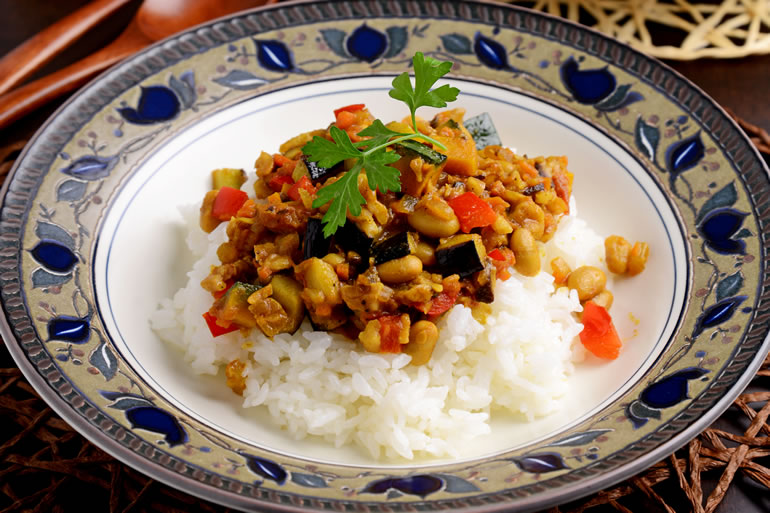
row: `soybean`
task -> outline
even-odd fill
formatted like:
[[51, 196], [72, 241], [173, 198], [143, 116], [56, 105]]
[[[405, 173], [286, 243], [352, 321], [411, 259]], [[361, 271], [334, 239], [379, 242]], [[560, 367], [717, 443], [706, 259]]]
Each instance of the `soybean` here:
[[429, 361], [438, 339], [438, 329], [434, 323], [426, 320], [422, 320], [413, 324], [410, 329], [409, 342], [403, 349], [408, 354], [412, 357], [411, 363], [414, 365], [423, 365]]
[[452, 208], [443, 200], [436, 198], [428, 198], [430, 199], [420, 201], [416, 206], [414, 211], [408, 215], [408, 223], [416, 230], [422, 234], [435, 238], [441, 238], [448, 237], [456, 233], [460, 229], [459, 221]]
[[434, 248], [426, 242], [421, 241], [416, 244], [415, 254], [420, 260], [424, 266], [428, 266], [436, 264], [435, 253]]
[[536, 276], [540, 271], [541, 265], [539, 251], [532, 233], [527, 228], [519, 227], [513, 233], [511, 238], [510, 247], [513, 251], [516, 260], [514, 266], [517, 271], [523, 275], [528, 276]]
[[414, 255], [407, 255], [407, 256], [385, 262], [377, 266], [377, 271], [382, 281], [386, 283], [394, 284], [405, 283], [410, 281], [419, 276], [422, 271], [423, 265], [420, 259]]
[[515, 208], [512, 216], [513, 220], [521, 226], [529, 230], [536, 241], [542, 238], [545, 230], [545, 214], [542, 208], [533, 201], [530, 200], [519, 203]]
[[581, 302], [589, 300], [596, 296], [605, 288], [606, 282], [606, 276], [602, 270], [592, 266], [581, 266], [572, 272], [567, 279], [567, 286], [577, 291]]

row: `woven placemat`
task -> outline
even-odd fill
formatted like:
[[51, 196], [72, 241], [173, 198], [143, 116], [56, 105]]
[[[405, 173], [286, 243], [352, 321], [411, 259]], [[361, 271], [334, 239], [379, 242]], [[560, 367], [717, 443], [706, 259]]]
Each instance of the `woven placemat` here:
[[[37, 394], [14, 365], [6, 347], [0, 348], [0, 513], [23, 512], [108, 511], [112, 513], [145, 512], [228, 512], [233, 510], [205, 502], [153, 480], [119, 462], [90, 443], [56, 415]], [[753, 482], [759, 497], [770, 497], [770, 355], [749, 386], [721, 418], [678, 452], [630, 479], [586, 498], [551, 509], [550, 513], [618, 511], [629, 513], [657, 511], [710, 513], [715, 511], [732, 485], [740, 478]], [[770, 158], [770, 135], [758, 127], [736, 118], [758, 148]], [[25, 141], [0, 148], [0, 183], [4, 180]]]

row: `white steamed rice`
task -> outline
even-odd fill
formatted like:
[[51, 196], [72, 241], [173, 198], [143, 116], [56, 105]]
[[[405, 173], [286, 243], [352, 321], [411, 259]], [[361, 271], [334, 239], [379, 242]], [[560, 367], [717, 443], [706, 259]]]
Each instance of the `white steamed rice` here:
[[[207, 236], [197, 227], [197, 208], [193, 207], [183, 213], [189, 222], [188, 246], [197, 258], [186, 286], [161, 304], [150, 323], [162, 339], [181, 347], [196, 374], [216, 374], [219, 367], [237, 358], [246, 362], [246, 389], [243, 395], [243, 407], [265, 407], [274, 422], [298, 440], [309, 435], [319, 436], [338, 447], [351, 443], [366, 449], [373, 457], [388, 459], [457, 456], [457, 449], [470, 439], [489, 433], [489, 414], [501, 407], [529, 420], [560, 410], [560, 398], [566, 393], [574, 362], [583, 359], [582, 345], [574, 342], [582, 327], [571, 314], [582, 310], [576, 294], [563, 288], [555, 291], [551, 275], [543, 272], [531, 279], [514, 274], [509, 280], [497, 282], [492, 312], [483, 326], [472, 317], [470, 309], [458, 304], [438, 324], [441, 336], [429, 364], [417, 367], [409, 365], [410, 356], [366, 353], [357, 343], [335, 334], [313, 331], [307, 320], [295, 335], [280, 334], [271, 341], [255, 328], [246, 342], [238, 331], [213, 339], [200, 315], [211, 306], [211, 296], [199, 286], [211, 266], [217, 264], [216, 248], [226, 240], [225, 223]], [[600, 264], [603, 254], [603, 240], [574, 215], [563, 218], [556, 235], [545, 247], [544, 263], [556, 256], [563, 256], [572, 267]]]

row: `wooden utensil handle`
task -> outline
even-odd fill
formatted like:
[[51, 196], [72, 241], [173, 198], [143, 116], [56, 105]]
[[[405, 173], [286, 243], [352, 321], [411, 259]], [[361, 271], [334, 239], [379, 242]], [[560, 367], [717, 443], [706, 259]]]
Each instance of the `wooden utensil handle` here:
[[65, 93], [69, 92], [84, 84], [91, 78], [104, 69], [138, 51], [152, 41], [134, 36], [129, 38], [120, 37], [111, 45], [69, 66], [40, 79], [36, 80], [0, 97], [0, 129]]
[[132, 0], [95, 0], [48, 27], [23, 43], [0, 59], [0, 95], [18, 85], [91, 28]]

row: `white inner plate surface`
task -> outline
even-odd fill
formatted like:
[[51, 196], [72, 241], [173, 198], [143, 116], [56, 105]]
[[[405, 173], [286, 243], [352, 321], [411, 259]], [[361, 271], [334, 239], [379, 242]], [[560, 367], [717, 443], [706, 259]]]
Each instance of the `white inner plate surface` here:
[[[157, 393], [214, 429], [273, 450], [316, 460], [371, 466], [382, 465], [357, 448], [338, 449], [313, 437], [298, 442], [272, 424], [267, 412], [261, 408], [241, 409], [241, 399], [227, 388], [222, 373], [216, 377], [195, 375], [178, 351], [164, 343], [151, 331], [148, 319], [162, 298], [170, 297], [185, 283], [192, 261], [185, 248], [180, 205], [198, 204], [210, 186], [210, 170], [221, 167], [244, 168], [249, 174], [260, 151], [277, 152], [280, 143], [300, 133], [329, 125], [335, 108], [352, 103], [365, 103], [375, 116], [386, 122], [409, 115], [404, 105], [387, 96], [392, 76], [324, 81], [273, 92], [233, 106], [203, 120], [173, 137], [143, 162], [119, 192], [101, 230], [94, 265], [94, 277], [100, 314], [118, 351]], [[465, 107], [468, 117], [489, 111], [504, 143], [521, 155], [568, 155], [580, 217], [603, 237], [613, 234], [650, 243], [651, 256], [644, 274], [634, 279], [616, 279], [613, 318], [625, 345], [619, 358], [609, 363], [592, 358], [578, 365], [560, 412], [527, 424], [501, 412], [492, 412], [492, 433], [463, 449], [463, 456], [469, 458], [507, 450], [557, 432], [597, 411], [635, 383], [661, 352], [672, 333], [683, 307], [687, 278], [686, 252], [677, 221], [654, 181], [630, 153], [588, 123], [564, 111], [527, 96], [492, 86], [463, 80], [451, 80], [462, 92], [453, 106]], [[417, 113], [428, 120], [437, 109], [423, 108]]]

